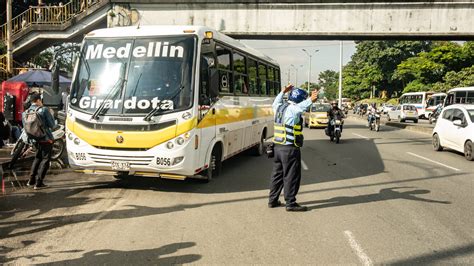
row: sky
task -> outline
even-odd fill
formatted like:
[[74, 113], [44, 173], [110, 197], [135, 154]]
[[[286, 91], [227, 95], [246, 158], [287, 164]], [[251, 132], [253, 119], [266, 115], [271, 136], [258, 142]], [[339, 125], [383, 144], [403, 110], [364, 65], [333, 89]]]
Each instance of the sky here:
[[[240, 40], [245, 44], [260, 51], [274, 59], [280, 64], [282, 79], [282, 84], [288, 83], [288, 70], [290, 70], [290, 82], [296, 85], [296, 71], [294, 67], [290, 67], [292, 64], [298, 67], [298, 84], [300, 85], [308, 80], [309, 62], [309, 56], [301, 49], [305, 49], [312, 54], [312, 58], [311, 63], [312, 67], [311, 82], [315, 82], [320, 72], [329, 69], [339, 71], [339, 57], [340, 41], [292, 41], [270, 40]], [[351, 56], [355, 53], [355, 43], [352, 41], [343, 41], [343, 64], [347, 64], [350, 60]], [[320, 50], [317, 52], [314, 50]]]

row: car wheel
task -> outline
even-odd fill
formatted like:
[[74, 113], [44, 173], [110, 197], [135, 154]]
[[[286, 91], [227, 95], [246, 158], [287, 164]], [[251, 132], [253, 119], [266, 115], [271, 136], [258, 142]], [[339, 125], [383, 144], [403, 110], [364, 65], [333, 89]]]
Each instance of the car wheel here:
[[415, 118], [414, 123], [418, 123], [418, 119], [416, 119]]
[[466, 141], [465, 145], [464, 146], [464, 154], [466, 159], [470, 161], [472, 161], [474, 160], [473, 149], [473, 143], [470, 141]]
[[437, 133], [436, 132], [433, 136], [432, 140], [433, 148], [436, 151], [441, 151], [443, 150], [443, 146], [442, 148], [439, 137]]

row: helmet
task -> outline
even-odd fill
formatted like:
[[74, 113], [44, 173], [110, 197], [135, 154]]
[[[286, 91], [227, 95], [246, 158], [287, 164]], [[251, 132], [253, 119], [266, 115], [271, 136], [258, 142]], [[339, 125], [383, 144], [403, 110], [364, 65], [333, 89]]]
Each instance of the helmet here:
[[308, 97], [308, 93], [304, 90], [300, 88], [293, 88], [289, 94], [288, 99], [288, 100], [297, 103], [299, 103], [306, 99]]

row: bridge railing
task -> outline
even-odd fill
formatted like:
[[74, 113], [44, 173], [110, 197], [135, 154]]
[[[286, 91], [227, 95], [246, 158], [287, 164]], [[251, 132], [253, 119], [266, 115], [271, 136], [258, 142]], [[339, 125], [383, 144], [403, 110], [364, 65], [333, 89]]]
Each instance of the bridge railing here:
[[[72, 0], [65, 5], [53, 6], [33, 6], [19, 15], [12, 19], [12, 36], [26, 30], [34, 25], [39, 25], [45, 28], [52, 25], [60, 25], [70, 20], [75, 16], [80, 14], [95, 6], [105, 0]], [[0, 40], [5, 42], [7, 33], [7, 25], [6, 23], [0, 26]]]

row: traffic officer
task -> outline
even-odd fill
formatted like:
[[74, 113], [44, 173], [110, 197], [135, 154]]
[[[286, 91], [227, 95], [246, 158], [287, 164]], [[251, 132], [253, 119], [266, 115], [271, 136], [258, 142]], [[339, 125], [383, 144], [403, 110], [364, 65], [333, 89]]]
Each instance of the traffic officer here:
[[[272, 208], [277, 207], [282, 205], [279, 199], [282, 190], [284, 187], [284, 196], [286, 203], [286, 211], [307, 211], [307, 207], [299, 205], [296, 201], [296, 196], [300, 187], [301, 173], [301, 159], [300, 148], [303, 144], [302, 125], [303, 123], [302, 114], [311, 104], [317, 100], [318, 91], [313, 91], [309, 99], [308, 94], [305, 90], [288, 85], [278, 94], [273, 104], [273, 110], [275, 115], [274, 132], [274, 165], [271, 179], [268, 208]], [[284, 103], [283, 96], [289, 91], [288, 101]]]

